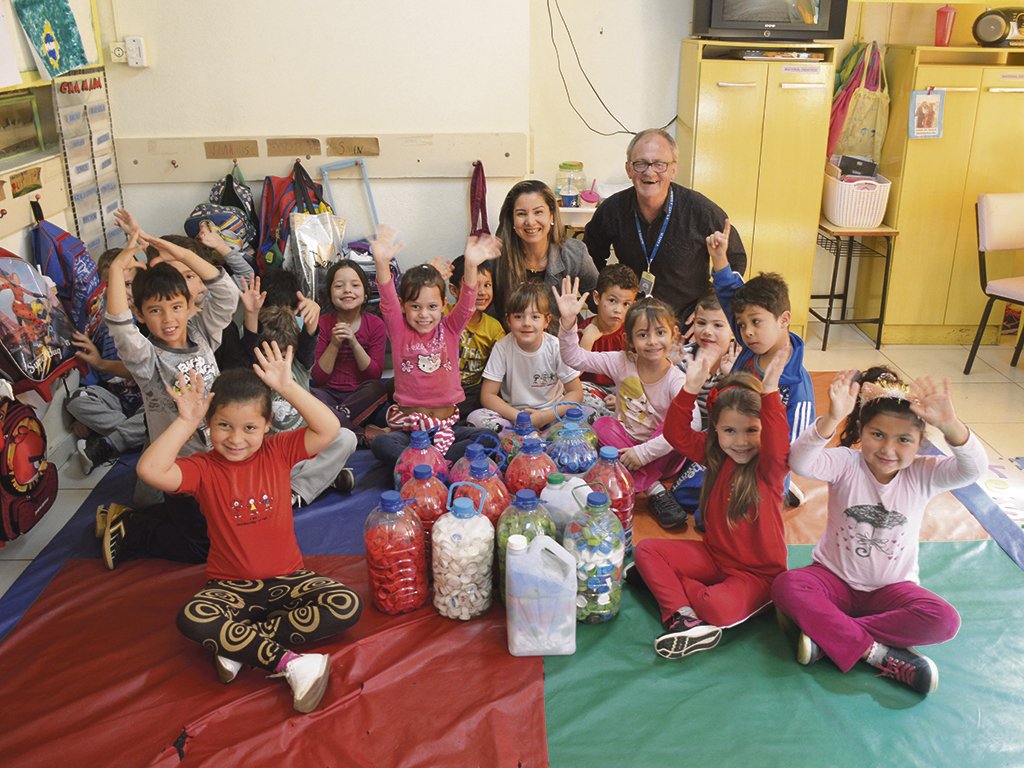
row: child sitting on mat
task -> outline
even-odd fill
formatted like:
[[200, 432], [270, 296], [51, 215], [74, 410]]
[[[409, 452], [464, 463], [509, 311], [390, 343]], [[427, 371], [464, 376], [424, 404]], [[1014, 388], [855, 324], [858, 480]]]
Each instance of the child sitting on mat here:
[[771, 581], [786, 569], [787, 554], [782, 517], [782, 487], [787, 474], [788, 426], [777, 384], [786, 359], [778, 355], [767, 364], [762, 382], [749, 373], [734, 373], [725, 378], [709, 400], [710, 426], [706, 433], [692, 429], [694, 403], [710, 373], [711, 358], [701, 351], [688, 363], [683, 391], [672, 401], [663, 434], [679, 453], [706, 467], [700, 502], [708, 523], [705, 541], [646, 539], [635, 546], [635, 570], [657, 599], [665, 631], [655, 639], [656, 654], [674, 660], [717, 646], [724, 628], [739, 624], [768, 606]]
[[[939, 671], [932, 660], [915, 652], [910, 645], [941, 643], [953, 637], [960, 627], [959, 615], [947, 602], [919, 585], [918, 556], [920, 529], [926, 503], [936, 494], [976, 482], [987, 465], [987, 455], [979, 440], [955, 414], [948, 379], [941, 385], [924, 376], [907, 387], [888, 368], [867, 371], [863, 385], [858, 383], [859, 371], [841, 371], [830, 385], [830, 411], [792, 445], [790, 464], [795, 473], [829, 482], [827, 527], [814, 551], [812, 565], [782, 574], [773, 585], [772, 596], [780, 613], [798, 624], [797, 662], [808, 666], [826, 655], [845, 673], [861, 659], [879, 669], [881, 676], [892, 678], [925, 695], [937, 689]], [[953, 456], [917, 456], [927, 423], [941, 430]], [[843, 418], [848, 421], [838, 448], [825, 448]]]
[[[316, 708], [326, 689], [329, 673], [328, 654], [295, 654], [289, 647], [328, 638], [356, 623], [362, 607], [358, 594], [338, 582], [305, 569], [295, 536], [290, 499], [290, 468], [328, 446], [340, 428], [331, 410], [293, 380], [291, 347], [282, 355], [277, 344], [263, 344], [252, 370], [233, 369], [216, 378], [213, 393], [207, 393], [203, 377], [179, 375], [177, 391], [167, 389], [177, 406], [178, 416], [143, 453], [136, 466], [140, 478], [165, 492], [195, 495], [209, 528], [208, 583], [180, 611], [176, 624], [184, 635], [214, 652], [214, 666], [221, 681], [229, 684], [246, 664], [284, 677], [292, 689], [294, 709], [306, 713]], [[291, 403], [306, 422], [307, 427], [265, 437], [271, 425], [272, 391]], [[178, 459], [178, 452], [206, 417], [213, 450]]]

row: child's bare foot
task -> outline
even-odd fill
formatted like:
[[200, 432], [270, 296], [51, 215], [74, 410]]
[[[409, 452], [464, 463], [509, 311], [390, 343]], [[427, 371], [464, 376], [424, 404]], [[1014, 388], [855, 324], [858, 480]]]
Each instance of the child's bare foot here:
[[366, 426], [364, 429], [363, 437], [363, 441], [368, 448], [374, 439], [379, 436], [391, 432], [390, 428], [381, 428], [371, 424]]

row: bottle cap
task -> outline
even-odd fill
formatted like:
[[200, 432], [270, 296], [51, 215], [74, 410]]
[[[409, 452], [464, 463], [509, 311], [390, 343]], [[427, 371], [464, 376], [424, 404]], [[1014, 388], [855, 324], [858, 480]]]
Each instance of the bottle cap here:
[[452, 502], [451, 513], [456, 517], [462, 519], [470, 518], [477, 513], [477, 511], [472, 500], [467, 497], [458, 497]]
[[530, 413], [526, 411], [518, 411], [515, 422], [516, 426], [528, 426], [532, 427], [532, 421]]
[[610, 460], [619, 459], [619, 449], [613, 446], [601, 446], [599, 453], [601, 459]]
[[575, 406], [567, 409], [564, 415], [564, 419], [572, 421], [582, 421], [584, 418], [584, 411], [580, 408]]
[[507, 545], [507, 552], [521, 552], [526, 550], [528, 545], [528, 540], [523, 534], [513, 534], [508, 538]]
[[430, 466], [425, 464], [419, 464], [414, 467], [413, 476], [415, 479], [422, 480], [428, 479], [432, 476], [433, 472]]
[[380, 500], [380, 508], [386, 512], [396, 512], [401, 510], [404, 506], [405, 502], [397, 491], [390, 490], [381, 493]]
[[470, 464], [470, 476], [476, 479], [485, 478], [489, 476], [490, 472], [490, 466], [488, 460], [484, 458], [480, 458], [473, 460]]
[[410, 438], [412, 447], [420, 449], [428, 447], [431, 443], [429, 435], [426, 431], [417, 430], [412, 432], [411, 433]]
[[537, 455], [543, 452], [543, 445], [540, 439], [534, 438], [526, 438], [522, 443], [520, 451], [524, 454], [531, 455]]
[[536, 493], [531, 489], [522, 489], [516, 492], [513, 504], [519, 509], [528, 510], [535, 509], [539, 503]]
[[564, 170], [579, 171], [583, 170], [584, 166], [583, 162], [579, 161], [564, 161], [559, 164], [559, 169]]
[[547, 477], [547, 483], [550, 485], [559, 485], [565, 482], [565, 477], [562, 473], [558, 472], [551, 472]]
[[587, 497], [587, 507], [598, 507], [607, 506], [609, 502], [608, 496], [606, 494], [599, 492], [590, 492]]
[[470, 461], [484, 457], [486, 449], [483, 445], [474, 442], [467, 446], [463, 455]]

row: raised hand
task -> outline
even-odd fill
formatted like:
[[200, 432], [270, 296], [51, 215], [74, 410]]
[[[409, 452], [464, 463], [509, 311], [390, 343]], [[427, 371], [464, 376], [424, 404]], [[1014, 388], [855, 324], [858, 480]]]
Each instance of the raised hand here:
[[856, 380], [859, 374], [857, 370], [846, 370], [838, 372], [829, 386], [829, 417], [838, 424], [851, 414], [855, 408], [860, 390], [860, 385]]
[[273, 390], [279, 393], [290, 385], [294, 383], [291, 368], [293, 357], [293, 349], [290, 345], [283, 354], [276, 341], [271, 343], [263, 342], [261, 347], [254, 350], [257, 362], [253, 364], [253, 368], [258, 377]]
[[301, 291], [297, 291], [297, 295], [299, 302], [295, 314], [301, 318], [306, 329], [307, 333], [312, 333], [317, 329], [321, 311], [319, 304], [312, 299], [305, 297]]
[[267, 296], [267, 292], [261, 291], [260, 276], [254, 276], [242, 275], [241, 279], [243, 287], [241, 293], [241, 300], [245, 311], [257, 315], [263, 306]]
[[453, 266], [451, 261], [441, 256], [437, 256], [429, 262], [441, 275], [446, 282], [451, 279], [453, 272]]
[[952, 401], [949, 378], [943, 379], [941, 383], [934, 380], [928, 376], [916, 379], [910, 386], [913, 397], [910, 407], [915, 414], [928, 424], [940, 428], [958, 420]]
[[586, 305], [586, 299], [590, 292], [579, 296], [579, 278], [572, 278], [567, 276], [563, 279], [560, 294], [557, 286], [551, 286], [560, 315], [562, 328], [568, 330], [574, 325], [580, 312]]
[[145, 234], [142, 230], [138, 220], [126, 208], [119, 208], [114, 214], [115, 224], [122, 229], [129, 238], [135, 233]]
[[718, 364], [718, 373], [722, 376], [728, 375], [733, 369], [740, 352], [740, 348], [736, 341], [732, 340], [719, 359]]
[[686, 366], [684, 384], [684, 388], [689, 394], [698, 395], [710, 376], [712, 361], [699, 347], [694, 350], [693, 355], [686, 355]]
[[206, 393], [205, 378], [198, 371], [193, 371], [188, 379], [183, 371], [179, 371], [177, 383], [177, 387], [166, 387], [167, 391], [177, 406], [179, 417], [191, 424], [198, 426], [204, 419], [207, 411], [209, 398], [213, 393]]
[[787, 360], [787, 356], [783, 354], [775, 354], [764, 370], [763, 383], [765, 393], [773, 392], [778, 390], [779, 381]]
[[477, 236], [469, 236], [466, 242], [464, 254], [464, 258], [467, 264], [478, 265], [486, 261], [494, 260], [500, 257], [502, 246], [501, 240], [493, 235], [484, 234]]
[[381, 224], [376, 233], [370, 240], [371, 252], [378, 267], [376, 274], [380, 275], [382, 271], [380, 265], [384, 265], [384, 271], [390, 274], [389, 264], [405, 246], [404, 242], [396, 240], [396, 230], [387, 224]]
[[204, 246], [225, 255], [231, 251], [231, 247], [221, 236], [218, 230], [214, 228], [211, 222], [207, 221], [202, 221], [196, 240]]
[[124, 273], [137, 269], [145, 269], [148, 265], [144, 262], [140, 262], [135, 258], [137, 253], [144, 249], [139, 244], [141, 233], [137, 230], [130, 234], [128, 243], [118, 254], [111, 263], [111, 267], [115, 267], [119, 269]]
[[729, 241], [731, 230], [731, 222], [726, 218], [724, 225], [723, 230], [714, 232], [706, 238], [706, 243], [708, 252], [712, 259], [713, 266], [716, 271], [723, 268], [728, 262], [727, 255]]

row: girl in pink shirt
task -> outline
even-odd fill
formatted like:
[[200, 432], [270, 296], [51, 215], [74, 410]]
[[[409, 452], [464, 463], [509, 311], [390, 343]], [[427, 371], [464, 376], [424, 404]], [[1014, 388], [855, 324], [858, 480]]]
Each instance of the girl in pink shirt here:
[[[824, 535], [814, 550], [812, 565], [781, 574], [772, 585], [772, 596], [784, 625], [790, 618], [800, 628], [796, 661], [808, 666], [826, 655], [845, 673], [861, 659], [879, 669], [880, 673], [926, 695], [938, 687], [938, 669], [932, 660], [913, 651], [912, 645], [941, 643], [953, 637], [959, 629], [960, 617], [952, 606], [918, 584], [918, 539], [925, 506], [933, 495], [977, 481], [987, 464], [986, 451], [954, 412], [948, 378], [942, 385], [925, 376], [907, 387], [887, 368], [868, 370], [861, 385], [859, 371], [840, 372], [830, 386], [830, 409], [791, 446], [790, 465], [795, 473], [829, 482], [828, 518]], [[917, 456], [927, 423], [941, 430], [953, 456]], [[839, 448], [825, 448], [843, 418], [848, 420]]]
[[459, 417], [457, 406], [465, 397], [461, 384], [459, 366], [459, 341], [461, 333], [475, 312], [478, 264], [498, 258], [501, 251], [501, 242], [491, 235], [471, 236], [465, 246], [463, 280], [458, 302], [449, 314], [443, 314], [446, 283], [440, 272], [432, 265], [422, 264], [405, 271], [398, 293], [390, 276], [389, 263], [405, 246], [395, 240], [395, 230], [383, 225], [370, 243], [377, 270], [381, 312], [391, 343], [394, 372], [394, 404], [388, 410], [387, 419], [391, 432], [375, 438], [371, 444], [374, 454], [383, 461], [395, 461], [409, 442], [409, 431], [434, 430], [433, 443], [446, 454], [458, 438], [460, 443], [475, 437], [484, 430], [469, 429], [472, 435], [455, 434], [467, 430], [455, 426]]

